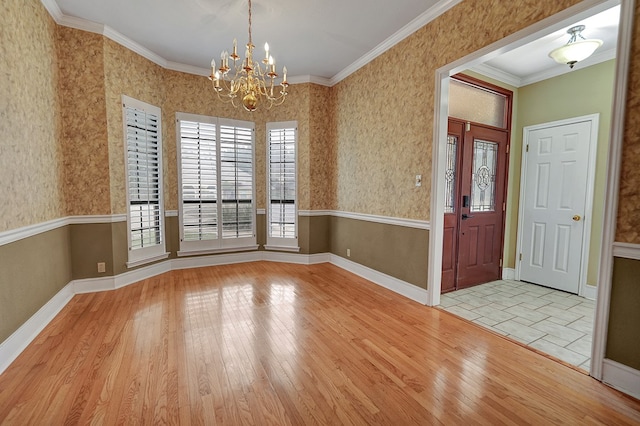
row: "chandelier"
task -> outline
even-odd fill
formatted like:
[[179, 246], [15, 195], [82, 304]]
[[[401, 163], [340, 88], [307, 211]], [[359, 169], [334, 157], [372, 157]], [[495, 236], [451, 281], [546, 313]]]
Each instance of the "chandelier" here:
[[237, 40], [233, 39], [233, 49], [231, 55], [226, 50], [222, 52], [220, 68], [216, 69], [215, 59], [211, 60], [212, 75], [208, 78], [212, 80], [214, 89], [219, 99], [225, 102], [230, 102], [236, 109], [240, 104], [248, 111], [254, 111], [260, 102], [267, 102], [268, 108], [282, 104], [285, 100], [289, 84], [287, 80], [287, 69], [283, 66], [283, 79], [279, 85], [274, 84], [277, 76], [275, 60], [269, 53], [269, 45], [265, 42], [265, 58], [260, 62], [254, 60], [254, 46], [252, 42], [252, 2], [248, 0], [248, 42], [246, 46], [245, 57], [241, 62], [237, 52]]
[[600, 47], [603, 43], [601, 40], [595, 39], [585, 39], [580, 33], [585, 29], [585, 25], [578, 25], [568, 29], [567, 32], [571, 36], [567, 44], [561, 47], [554, 49], [548, 55], [560, 64], [566, 64], [573, 68], [576, 63], [585, 59], [592, 55], [596, 49]]

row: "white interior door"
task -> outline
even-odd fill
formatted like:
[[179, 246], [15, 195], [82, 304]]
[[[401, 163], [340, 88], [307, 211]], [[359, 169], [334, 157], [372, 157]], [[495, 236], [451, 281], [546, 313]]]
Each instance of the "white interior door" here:
[[591, 119], [571, 122], [552, 123], [524, 128], [523, 167], [520, 215], [520, 261], [519, 276], [521, 280], [539, 284], [573, 293], [579, 293], [581, 276], [588, 252], [588, 243], [585, 238], [589, 221], [585, 222], [588, 206], [590, 215], [592, 188], [590, 181], [590, 151], [595, 151], [591, 144], [597, 137], [597, 116], [590, 116]]

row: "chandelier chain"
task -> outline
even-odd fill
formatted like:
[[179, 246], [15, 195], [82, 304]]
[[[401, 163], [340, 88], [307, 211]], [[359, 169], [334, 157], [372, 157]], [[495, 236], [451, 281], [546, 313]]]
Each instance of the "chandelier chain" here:
[[249, 24], [248, 33], [248, 42], [251, 46], [252, 44], [252, 4], [251, 0], [248, 0], [248, 20]]

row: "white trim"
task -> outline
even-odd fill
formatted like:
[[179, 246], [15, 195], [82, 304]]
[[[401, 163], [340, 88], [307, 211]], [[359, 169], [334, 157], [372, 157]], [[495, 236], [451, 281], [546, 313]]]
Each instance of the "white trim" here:
[[300, 251], [300, 247], [289, 246], [269, 245], [264, 245], [265, 250], [274, 251], [298, 252]]
[[336, 211], [332, 211], [332, 216], [337, 217], [360, 220], [365, 221], [409, 227], [413, 228], [429, 230], [430, 229], [430, 225], [428, 221], [421, 220], [400, 218], [352, 212]]
[[321, 216], [330, 216], [334, 214], [334, 211], [330, 210], [298, 210], [298, 216], [316, 217]]
[[581, 290], [581, 292], [580, 296], [590, 300], [594, 300], [594, 302], [597, 298], [597, 286], [590, 285], [586, 284]]
[[127, 218], [126, 214], [114, 214], [112, 215], [92, 215], [76, 216], [72, 216], [68, 217], [69, 224], [92, 224], [109, 223], [126, 222]]
[[623, 392], [637, 399], [640, 399], [640, 371], [627, 366], [612, 360], [605, 358], [602, 363], [602, 381], [610, 386]]
[[0, 232], [0, 246], [14, 242], [52, 230], [65, 226], [69, 224], [69, 217], [65, 218], [61, 218], [48, 221], [32, 225], [22, 227], [7, 231]]
[[329, 87], [333, 86], [332, 80], [324, 77], [315, 76], [311, 75], [303, 75], [301, 76], [294, 76], [289, 78], [288, 81], [291, 84], [298, 84], [311, 83]]
[[0, 345], [0, 374], [4, 371], [53, 319], [64, 307], [70, 301], [74, 294], [73, 289], [73, 285], [70, 283], [65, 286], [3, 342]]
[[[0, 232], [0, 246], [23, 239], [34, 236], [47, 231], [73, 224], [88, 224], [111, 223], [125, 222], [127, 218], [126, 214], [115, 214], [111, 215], [98, 215], [70, 216], [19, 228], [12, 230]], [[327, 210], [298, 210], [298, 216], [314, 217], [327, 216], [343, 217], [348, 218], [367, 221], [430, 230], [430, 225], [429, 221], [380, 216], [358, 213]], [[165, 210], [165, 217], [178, 217], [177, 210]], [[257, 215], [262, 215], [266, 214], [266, 209], [256, 209]]]
[[573, 69], [567, 67], [563, 65], [556, 66], [551, 69], [546, 70], [523, 77], [519, 77], [515, 75], [486, 64], [478, 64], [470, 68], [474, 71], [486, 76], [518, 88], [525, 86], [581, 69], [582, 69], [616, 58], [616, 49], [609, 49], [593, 55], [586, 59], [575, 64]]
[[210, 248], [198, 250], [180, 250], [176, 253], [178, 257], [183, 257], [208, 254], [224, 253], [228, 253], [248, 251], [253, 251], [258, 249], [260, 245], [254, 244], [250, 244], [252, 245], [234, 247]]
[[61, 19], [63, 16], [63, 14], [61, 10], [58, 5], [56, 0], [41, 0], [42, 4], [54, 20], [55, 22], [59, 24]]
[[[522, 253], [523, 249], [525, 205], [525, 201], [527, 197], [526, 188], [526, 180], [528, 168], [528, 151], [523, 147], [528, 146], [530, 132], [537, 130], [588, 122], [590, 126], [590, 137], [588, 149], [586, 182], [585, 201], [582, 213], [583, 219], [582, 248], [581, 253], [580, 268], [578, 272], [578, 294], [584, 298], [587, 284], [588, 261], [590, 248], [593, 205], [595, 182], [599, 121], [599, 113], [532, 125], [523, 127], [519, 204], [518, 215], [516, 253]], [[517, 280], [521, 280], [521, 260], [516, 260], [515, 276]]]
[[625, 122], [627, 87], [630, 63], [630, 54], [633, 37], [633, 27], [635, 12], [635, 0], [622, 0], [618, 37], [616, 71], [608, 153], [607, 180], [605, 194], [602, 237], [594, 328], [592, 342], [592, 350], [590, 374], [597, 379], [602, 379], [606, 347], [613, 268], [613, 244], [615, 240], [620, 174], [625, 126]]
[[169, 252], [165, 252], [160, 254], [147, 257], [139, 258], [131, 261], [127, 261], [126, 264], [128, 268], [132, 268], [146, 264], [154, 262], [165, 259], [169, 257]]
[[515, 280], [516, 275], [515, 270], [514, 268], [503, 268], [502, 273], [502, 279], [507, 280]]
[[75, 224], [87, 224], [114, 223], [126, 221], [126, 214], [115, 214], [113, 215], [97, 215], [75, 216], [69, 216], [18, 228], [11, 230], [0, 232], [0, 246], [38, 235], [42, 233], [62, 227]]
[[341, 268], [401, 295], [422, 304], [426, 304], [428, 300], [428, 291], [409, 283], [352, 261], [331, 253], [331, 258], [330, 263]]
[[331, 86], [335, 85], [372, 61], [408, 37], [421, 28], [461, 2], [463, 0], [440, 0], [433, 6], [418, 16], [380, 44], [348, 66], [331, 78]]
[[636, 260], [640, 260], [640, 244], [635, 244], [618, 242], [614, 242], [612, 247], [613, 251], [612, 255], [615, 257]]
[[165, 65], [164, 68], [171, 70], [180, 72], [190, 74], [206, 77], [210, 77], [212, 72], [210, 68], [204, 68], [186, 64], [170, 61], [165, 61]]

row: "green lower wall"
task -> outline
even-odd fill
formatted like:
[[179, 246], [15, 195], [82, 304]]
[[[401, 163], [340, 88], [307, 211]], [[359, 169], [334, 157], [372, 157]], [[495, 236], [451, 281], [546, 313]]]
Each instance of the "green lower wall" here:
[[640, 371], [640, 261], [620, 258], [615, 258], [611, 294], [606, 353], [607, 358]]
[[347, 258], [347, 249], [350, 249], [350, 260], [417, 286], [423, 289], [427, 289], [429, 231], [407, 227], [338, 217], [331, 217], [331, 253], [342, 257]]
[[5, 340], [51, 299], [56, 294], [71, 281], [72, 274], [71, 255], [71, 240], [69, 227], [65, 226], [11, 243], [0, 246], [0, 343]]

